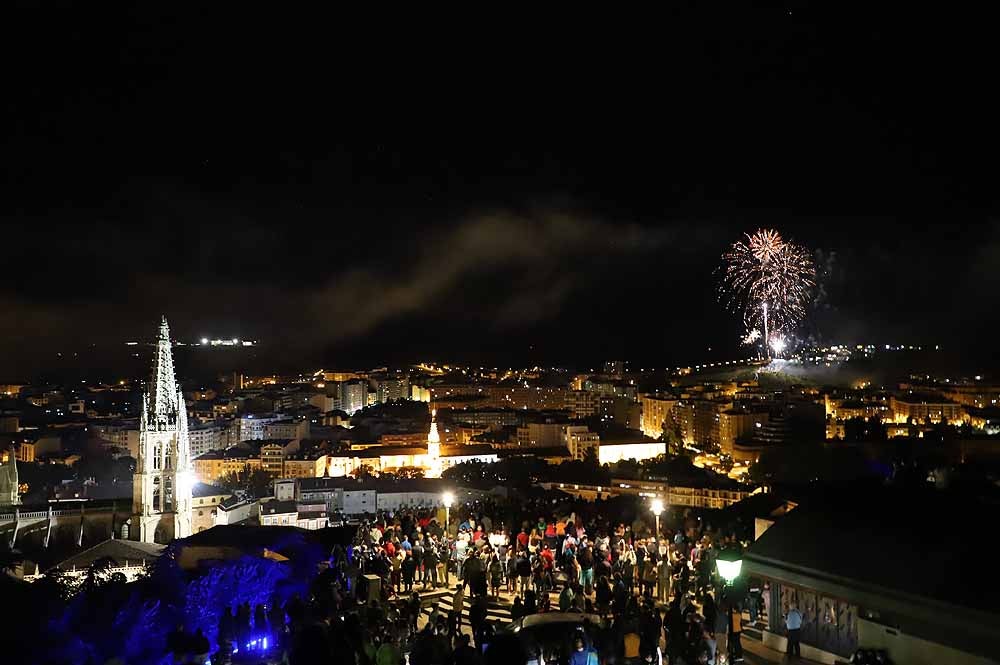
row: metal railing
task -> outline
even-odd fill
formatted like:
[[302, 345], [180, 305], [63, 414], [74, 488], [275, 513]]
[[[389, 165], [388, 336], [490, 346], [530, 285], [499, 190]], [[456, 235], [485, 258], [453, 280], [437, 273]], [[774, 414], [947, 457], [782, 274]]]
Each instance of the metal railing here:
[[[5, 523], [12, 522], [18, 519], [22, 521], [27, 521], [43, 519], [47, 519], [50, 514], [46, 509], [41, 511], [28, 511], [15, 513], [13, 512], [0, 514], [0, 524]], [[51, 511], [51, 517], [61, 517], [76, 516], [81, 514], [80, 509], [62, 509]], [[83, 514], [99, 512], [108, 512], [112, 510], [112, 506], [98, 506], [85, 508]]]

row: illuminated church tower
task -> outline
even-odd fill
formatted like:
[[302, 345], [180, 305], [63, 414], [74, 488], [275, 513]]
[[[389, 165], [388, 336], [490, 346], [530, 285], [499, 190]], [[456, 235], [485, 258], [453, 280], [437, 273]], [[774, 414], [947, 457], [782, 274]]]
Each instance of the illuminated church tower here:
[[442, 467], [440, 457], [440, 438], [437, 427], [436, 418], [436, 410], [432, 410], [432, 420], [427, 441], [427, 463], [428, 467], [425, 473], [425, 477], [432, 478], [439, 478], [441, 475]]
[[129, 536], [133, 539], [149, 543], [165, 543], [174, 538], [183, 538], [191, 535], [192, 514], [191, 510], [192, 474], [185, 403], [175, 381], [168, 324], [164, 316], [161, 322], [151, 377], [142, 399], [139, 428], [140, 436], [138, 459], [133, 481], [133, 509]]
[[12, 444], [10, 448], [6, 461], [0, 464], [0, 506], [8, 507], [20, 504], [19, 493], [19, 486], [18, 473], [15, 449]]

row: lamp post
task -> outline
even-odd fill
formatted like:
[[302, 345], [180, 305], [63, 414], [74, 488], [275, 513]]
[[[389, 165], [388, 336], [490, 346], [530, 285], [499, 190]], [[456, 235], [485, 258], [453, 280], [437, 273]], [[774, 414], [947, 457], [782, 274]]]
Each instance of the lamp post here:
[[[454, 494], [450, 491], [445, 491], [442, 495], [442, 501], [446, 510], [446, 518], [443, 542], [448, 545], [448, 539], [450, 535], [450, 509], [454, 502]], [[444, 581], [446, 590], [450, 586], [449, 559], [451, 554], [450, 547], [447, 547], [444, 564]]]
[[663, 499], [653, 499], [649, 505], [649, 509], [653, 514], [656, 519], [656, 530], [653, 534], [656, 540], [657, 548], [660, 544], [660, 517], [663, 513]]
[[446, 522], [445, 529], [446, 535], [450, 530], [450, 508], [454, 502], [454, 493], [447, 491], [442, 494], [442, 502], [446, 509]]
[[724, 579], [724, 595], [726, 599], [727, 625], [727, 650], [730, 664], [741, 658], [741, 650], [734, 635], [732, 614], [733, 608], [728, 592], [741, 573], [742, 563], [742, 555], [740, 549], [730, 546], [720, 551], [717, 557], [716, 563], [718, 574]]

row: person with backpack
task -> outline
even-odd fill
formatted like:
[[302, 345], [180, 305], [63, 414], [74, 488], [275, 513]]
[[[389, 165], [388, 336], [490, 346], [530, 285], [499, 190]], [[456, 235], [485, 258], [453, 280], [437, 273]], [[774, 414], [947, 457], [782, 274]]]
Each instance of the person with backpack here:
[[424, 550], [423, 560], [424, 568], [424, 577], [423, 582], [425, 591], [428, 585], [433, 589], [437, 587], [437, 568], [439, 561], [438, 553], [434, 545], [431, 542]]
[[417, 568], [417, 559], [412, 553], [405, 556], [400, 565], [403, 583], [403, 589], [405, 593], [411, 593], [413, 590], [413, 586]]

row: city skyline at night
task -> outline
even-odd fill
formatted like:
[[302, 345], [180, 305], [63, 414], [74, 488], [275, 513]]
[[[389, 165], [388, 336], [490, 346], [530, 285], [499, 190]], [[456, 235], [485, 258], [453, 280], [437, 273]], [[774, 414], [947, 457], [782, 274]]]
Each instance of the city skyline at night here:
[[655, 14], [569, 8], [550, 26], [538, 12], [451, 13], [437, 31], [385, 7], [375, 20], [301, 5], [17, 3], [4, 12], [5, 73], [0, 118], [0, 577], [2, 665], [995, 665], [1000, 662], [1000, 583], [988, 566], [989, 535], [1000, 506], [1000, 205], [993, 18], [951, 5], [856, 8], [804, 0], [751, 3], [675, 3]]

